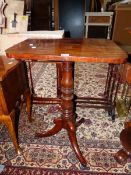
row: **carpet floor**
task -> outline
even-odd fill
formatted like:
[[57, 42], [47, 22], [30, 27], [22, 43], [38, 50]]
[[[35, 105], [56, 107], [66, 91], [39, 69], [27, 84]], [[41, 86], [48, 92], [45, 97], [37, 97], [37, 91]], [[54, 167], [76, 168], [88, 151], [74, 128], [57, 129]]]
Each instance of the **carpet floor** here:
[[[104, 109], [82, 108], [77, 107], [76, 111], [78, 118], [84, 117], [85, 121], [77, 130], [77, 135], [78, 143], [83, 154], [87, 161], [87, 166], [85, 169], [81, 166], [72, 149], [66, 131], [62, 130], [54, 136], [43, 138], [35, 138], [34, 136], [35, 132], [48, 130], [53, 127], [53, 119], [61, 115], [57, 105], [33, 105], [32, 115], [33, 119], [33, 123], [29, 123], [25, 107], [24, 105], [20, 115], [19, 126], [19, 142], [22, 149], [22, 155], [16, 155], [14, 148], [5, 126], [0, 124], [0, 164], [5, 165], [5, 168], [3, 174], [9, 174], [16, 175], [25, 174], [40, 175], [42, 174], [55, 175], [59, 174], [64, 175], [90, 175], [88, 174], [96, 175], [127, 174], [131, 174], [131, 163], [129, 162], [125, 165], [121, 165], [116, 162], [113, 156], [118, 150], [122, 148], [119, 138], [119, 134], [123, 128], [124, 119], [120, 119], [116, 114], [116, 119], [114, 123]], [[74, 92], [79, 96], [95, 96], [101, 97], [104, 91], [104, 87], [107, 71], [107, 64], [93, 64], [77, 63], [75, 66]], [[40, 63], [33, 64], [33, 79], [36, 95], [47, 97], [56, 97], [56, 69], [54, 64]]]

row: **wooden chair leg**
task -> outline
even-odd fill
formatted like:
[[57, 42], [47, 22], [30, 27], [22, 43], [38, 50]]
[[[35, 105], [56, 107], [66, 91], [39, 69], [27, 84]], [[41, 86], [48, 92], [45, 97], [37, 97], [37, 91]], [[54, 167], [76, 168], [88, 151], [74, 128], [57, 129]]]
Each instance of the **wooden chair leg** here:
[[26, 99], [26, 108], [28, 116], [29, 122], [32, 122], [32, 116], [31, 118], [32, 108], [32, 104], [31, 95], [29, 87], [24, 93], [24, 95]]
[[21, 149], [20, 149], [16, 135], [15, 128], [13, 122], [14, 117], [15, 119], [15, 110], [14, 110], [8, 115], [1, 115], [1, 121], [3, 121], [7, 127], [9, 134], [12, 139], [15, 149], [17, 154], [21, 154]]
[[31, 90], [31, 93], [34, 94], [35, 94], [33, 81], [32, 74], [31, 62], [28, 62], [29, 72], [29, 78], [30, 84], [31, 88], [30, 86]]

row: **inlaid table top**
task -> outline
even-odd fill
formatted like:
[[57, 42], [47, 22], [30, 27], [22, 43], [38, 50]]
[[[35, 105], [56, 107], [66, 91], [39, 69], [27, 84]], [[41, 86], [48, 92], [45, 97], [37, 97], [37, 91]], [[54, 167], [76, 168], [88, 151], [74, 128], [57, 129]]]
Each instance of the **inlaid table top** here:
[[82, 62], [98, 62], [109, 63], [118, 64], [123, 63], [125, 62], [127, 58], [127, 54], [116, 44], [111, 40], [103, 39], [75, 39], [65, 38], [63, 39], [28, 39], [6, 50], [6, 53], [8, 57], [13, 57], [17, 59], [46, 61], [50, 60], [51, 61], [63, 61]]

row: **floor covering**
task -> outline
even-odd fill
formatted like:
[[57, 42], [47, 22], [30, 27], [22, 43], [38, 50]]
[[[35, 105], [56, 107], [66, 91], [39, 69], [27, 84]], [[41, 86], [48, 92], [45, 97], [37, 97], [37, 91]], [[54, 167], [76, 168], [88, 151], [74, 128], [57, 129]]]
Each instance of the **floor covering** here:
[[[124, 166], [117, 163], [113, 156], [118, 150], [122, 148], [119, 138], [119, 135], [124, 126], [124, 118], [120, 119], [116, 114], [116, 119], [114, 123], [104, 109], [83, 108], [77, 107], [76, 112], [78, 116], [78, 121], [81, 117], [85, 117], [85, 121], [82, 125], [78, 127], [76, 132], [77, 134], [78, 143], [83, 154], [87, 161], [87, 167], [83, 168], [80, 164], [73, 151], [70, 144], [66, 130], [62, 130], [54, 136], [43, 138], [35, 138], [35, 132], [41, 131], [45, 131], [53, 127], [53, 119], [61, 115], [61, 114], [58, 110], [58, 105], [33, 105], [32, 115], [33, 119], [33, 123], [29, 123], [25, 107], [24, 105], [20, 115], [19, 124], [19, 142], [22, 149], [22, 155], [16, 155], [14, 148], [5, 126], [0, 124], [0, 164], [5, 165], [4, 171], [0, 174], [21, 175], [19, 174], [38, 175], [44, 174], [51, 175], [104, 175], [131, 174], [131, 163], [129, 160]], [[103, 95], [105, 82], [107, 71], [107, 64], [99, 64], [75, 63], [74, 90], [78, 96], [95, 96], [99, 97]], [[47, 97], [56, 97], [56, 69], [55, 64], [37, 63], [32, 66], [33, 74], [33, 79], [36, 95]]]

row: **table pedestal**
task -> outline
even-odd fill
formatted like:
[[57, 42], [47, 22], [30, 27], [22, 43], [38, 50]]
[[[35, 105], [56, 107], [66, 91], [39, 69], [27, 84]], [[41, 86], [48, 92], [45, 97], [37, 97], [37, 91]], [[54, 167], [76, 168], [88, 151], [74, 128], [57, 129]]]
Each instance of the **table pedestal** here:
[[61, 90], [62, 94], [61, 96], [62, 102], [61, 106], [62, 110], [62, 116], [59, 118], [54, 119], [54, 122], [55, 126], [50, 130], [44, 133], [36, 133], [36, 136], [39, 137], [46, 137], [51, 136], [59, 132], [63, 128], [67, 130], [70, 141], [74, 151], [81, 164], [84, 166], [86, 166], [86, 161], [81, 152], [79, 146], [77, 142], [76, 133], [76, 127], [80, 125], [84, 120], [82, 119], [76, 123], [75, 118], [75, 112], [73, 104], [73, 87], [74, 85], [72, 73], [73, 71], [73, 63], [71, 62], [63, 62], [62, 65], [62, 71]]

